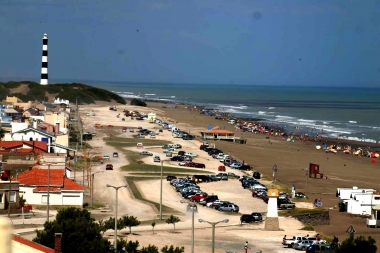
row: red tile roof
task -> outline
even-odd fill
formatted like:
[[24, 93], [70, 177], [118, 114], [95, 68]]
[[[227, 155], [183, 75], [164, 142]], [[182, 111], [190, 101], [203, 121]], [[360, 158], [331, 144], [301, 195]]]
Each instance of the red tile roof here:
[[39, 141], [2, 141], [1, 143], [1, 147], [5, 149], [23, 148], [23, 145], [26, 145], [33, 148], [34, 146], [35, 150], [35, 151], [40, 150], [47, 152], [47, 142]]
[[[23, 172], [18, 175], [18, 180], [21, 184], [19, 185], [36, 186], [35, 191], [47, 191], [48, 179], [48, 169], [42, 169], [35, 167], [31, 169]], [[84, 188], [80, 185], [65, 176], [65, 169], [50, 169], [50, 191], [74, 190], [79, 191], [84, 191]]]
[[13, 236], [13, 240], [21, 244], [26, 245], [41, 252], [46, 253], [54, 253], [55, 251], [53, 249], [46, 247], [42, 245], [28, 240], [18, 236], [14, 235]]

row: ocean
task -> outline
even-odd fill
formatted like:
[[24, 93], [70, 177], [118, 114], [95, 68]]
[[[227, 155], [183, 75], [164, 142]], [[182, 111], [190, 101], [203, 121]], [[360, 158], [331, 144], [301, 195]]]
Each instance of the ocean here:
[[91, 85], [111, 90], [127, 99], [136, 98], [164, 101], [187, 103], [201, 105], [211, 109], [217, 109], [221, 112], [228, 113], [236, 117], [247, 118], [261, 118], [266, 124], [280, 126], [286, 128], [288, 132], [308, 133], [312, 135], [318, 134], [323, 136], [360, 141], [375, 142], [380, 139], [380, 88], [330, 87], [303, 87], [269, 86], [225, 85], [190, 84], [117, 83], [108, 83], [86, 82]]

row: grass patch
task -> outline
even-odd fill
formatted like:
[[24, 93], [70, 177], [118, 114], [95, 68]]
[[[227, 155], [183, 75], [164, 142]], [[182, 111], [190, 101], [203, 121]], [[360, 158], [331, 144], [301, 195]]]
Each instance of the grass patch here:
[[272, 178], [266, 175], [261, 174], [261, 180], [268, 181], [272, 181]]
[[[132, 164], [124, 166], [120, 167], [123, 171], [134, 172], [132, 171], [139, 172], [143, 172], [160, 173], [161, 171], [161, 166], [145, 164]], [[170, 167], [164, 166], [162, 167], [163, 173], [169, 173], [173, 174], [176, 173], [201, 174], [205, 173], [207, 174], [211, 174], [212, 172], [201, 170], [190, 169], [186, 167], [179, 167], [181, 168], [175, 167]]]
[[325, 211], [325, 209], [321, 208], [310, 209], [304, 208], [296, 208], [293, 210], [282, 210], [278, 212], [279, 216], [283, 216], [285, 217], [297, 215], [302, 214], [313, 213], [317, 213]]
[[314, 231], [315, 231], [314, 227], [311, 225], [306, 225], [299, 230]]
[[[149, 176], [160, 177], [160, 173], [151, 172], [153, 173], [147, 172], [136, 172], [134, 173], [128, 173], [128, 175], [135, 176]], [[182, 173], [183, 174], [175, 173], [164, 173], [163, 171], [163, 176], [174, 175], [176, 175], [178, 177], [186, 176], [190, 174]], [[199, 173], [197, 174], [201, 174], [203, 173]]]
[[131, 147], [136, 146], [137, 143], [141, 143], [145, 146], [162, 146], [166, 144], [170, 144], [171, 142], [163, 140], [148, 139], [138, 138], [126, 138], [116, 137], [108, 138], [106, 137], [102, 139], [107, 143], [105, 144], [116, 147]]
[[310, 203], [311, 202], [309, 198], [295, 198], [291, 200], [293, 201], [291, 202], [305, 202]]
[[[155, 207], [158, 211], [160, 208], [160, 204], [150, 200], [143, 197], [141, 193], [137, 187], [135, 183], [137, 181], [150, 180], [155, 179], [159, 179], [159, 177], [154, 178], [150, 177], [126, 177], [126, 180], [128, 185], [132, 192], [132, 193], [136, 199], [149, 203], [155, 206]], [[171, 214], [177, 214], [180, 213], [176, 210], [164, 205], [162, 205], [162, 213]]]
[[145, 156], [141, 156], [138, 152], [131, 151], [129, 150], [123, 150], [123, 152], [126, 156], [128, 160], [129, 160], [131, 164], [138, 164], [138, 161], [143, 158], [145, 158]]

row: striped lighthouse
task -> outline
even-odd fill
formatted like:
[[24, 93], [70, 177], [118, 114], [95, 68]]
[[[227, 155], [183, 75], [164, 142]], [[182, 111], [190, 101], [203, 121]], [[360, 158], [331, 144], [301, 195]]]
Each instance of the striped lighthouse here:
[[48, 85], [48, 37], [46, 33], [45, 33], [42, 39], [43, 40], [42, 57], [42, 61], [41, 76], [40, 85]]

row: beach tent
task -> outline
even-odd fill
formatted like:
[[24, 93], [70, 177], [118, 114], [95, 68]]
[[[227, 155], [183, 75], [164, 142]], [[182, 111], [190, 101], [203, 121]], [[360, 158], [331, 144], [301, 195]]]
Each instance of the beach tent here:
[[377, 163], [377, 161], [378, 160], [374, 159], [373, 158], [372, 163]]
[[317, 150], [321, 149], [321, 146], [320, 145], [316, 145], [316, 149], [319, 149]]
[[328, 147], [329, 146], [325, 143], [324, 145], [323, 143], [323, 149], [327, 149]]

